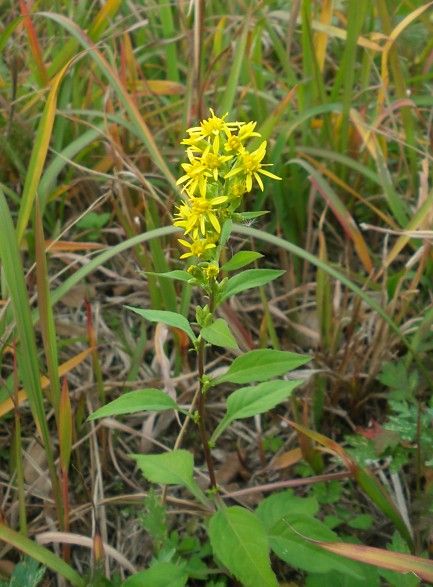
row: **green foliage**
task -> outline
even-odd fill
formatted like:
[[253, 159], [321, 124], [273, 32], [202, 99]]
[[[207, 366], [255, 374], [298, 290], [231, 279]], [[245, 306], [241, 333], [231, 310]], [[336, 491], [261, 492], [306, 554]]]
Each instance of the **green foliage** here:
[[238, 506], [222, 508], [213, 515], [209, 522], [208, 532], [214, 554], [242, 584], [248, 587], [276, 587], [278, 583], [270, 565], [269, 550], [269, 544], [265, 529], [259, 518], [249, 511]]
[[128, 414], [145, 411], [153, 411], [158, 412], [178, 408], [176, 402], [166, 393], [161, 390], [149, 388], [125, 393], [118, 398], [98, 409], [89, 416], [88, 420], [93, 420], [104, 417]]
[[227, 410], [225, 415], [218, 425], [210, 441], [214, 443], [224, 430], [235, 420], [251, 417], [268, 411], [291, 396], [293, 390], [303, 381], [299, 380], [286, 381], [280, 380], [264, 382], [252, 387], [244, 387], [237, 390], [228, 396], [227, 401]]
[[186, 585], [188, 578], [188, 574], [182, 566], [178, 566], [169, 562], [156, 562], [148, 569], [128, 578], [124, 583], [122, 587], [143, 587], [144, 585], [147, 587], [183, 587]]
[[156, 275], [159, 277], [161, 277], [174, 280], [178, 280], [186, 283], [191, 282], [192, 278], [191, 274], [186, 271], [182, 270], [173, 270], [166, 272], [160, 273], [150, 272], [146, 272], [143, 274], [152, 275]]
[[33, 559], [29, 558], [25, 558], [17, 564], [9, 581], [0, 581], [0, 587], [38, 587], [40, 584], [45, 574], [46, 569]]
[[141, 524], [147, 531], [153, 539], [155, 549], [158, 551], [165, 542], [168, 536], [168, 527], [166, 511], [166, 507], [162, 504], [160, 499], [154, 490], [150, 490], [144, 501], [145, 510], [144, 511], [139, 518]]
[[222, 287], [219, 293], [219, 301], [221, 302], [230, 297], [249, 289], [263, 286], [282, 276], [285, 272], [281, 270], [267, 269], [251, 269], [242, 272], [229, 279]]
[[382, 368], [381, 372], [377, 378], [378, 381], [390, 389], [390, 397], [394, 400], [402, 400], [412, 398], [419, 383], [419, 377], [417, 371], [408, 372], [404, 361], [399, 361], [395, 363], [385, 363]]
[[[309, 427], [311, 421], [354, 457], [355, 480], [379, 506], [375, 516], [388, 515], [389, 523], [377, 532], [371, 514], [363, 511], [352, 482], [326, 481], [301, 490], [308, 498], [276, 494], [263, 500], [256, 512], [289, 562], [274, 564], [280, 581], [327, 587], [389, 584], [412, 587], [420, 582], [412, 575], [347, 563], [349, 568], [333, 566], [338, 557], [312, 549], [315, 535], [382, 545], [401, 519], [372, 475], [355, 467], [379, 463], [398, 475], [407, 489], [405, 496], [420, 548], [427, 544], [426, 512], [432, 509], [429, 491], [433, 448], [430, 358], [432, 348], [431, 295], [432, 264], [428, 241], [416, 236], [431, 225], [431, 180], [422, 162], [430, 147], [428, 112], [432, 105], [428, 2], [299, 2], [291, 2], [237, 3], [155, 3], [146, 11], [140, 2], [111, 1], [89, 4], [67, 0], [57, 3], [6, 2], [0, 40], [0, 182], [7, 199], [0, 208], [0, 289], [1, 407], [5, 425], [12, 424], [11, 392], [23, 389], [19, 412], [24, 438], [41, 435], [57, 506], [56, 526], [62, 531], [62, 502], [69, 494], [75, 503], [87, 502], [93, 480], [85, 474], [89, 440], [83, 425], [86, 406], [73, 387], [87, 378], [90, 361], [70, 379], [74, 440], [69, 487], [57, 488], [58, 468], [52, 452], [62, 436], [51, 394], [59, 385], [57, 357], [74, 360], [72, 348], [86, 340], [86, 333], [64, 335], [60, 329], [76, 298], [123, 295], [138, 273], [146, 278], [144, 298], [152, 310], [132, 309], [150, 322], [161, 322], [188, 335], [195, 352], [188, 352], [183, 335], [164, 347], [180, 402], [193, 401], [187, 416], [167, 394], [153, 388], [124, 394], [93, 413], [88, 419], [176, 409], [178, 413], [164, 433], [164, 446], [176, 440], [202, 464], [210, 420], [216, 428], [212, 441], [236, 419], [262, 414], [292, 396], [290, 418]], [[171, 221], [181, 133], [210, 107], [228, 120], [254, 118], [268, 144], [269, 160], [283, 181], [251, 196], [222, 227], [218, 253], [227, 245], [222, 272], [238, 271], [264, 256], [260, 252], [236, 250], [240, 242], [265, 253], [275, 269], [249, 269], [203, 289], [204, 281], [184, 270], [168, 271], [176, 255], [176, 228], [158, 228]], [[175, 516], [180, 503], [170, 502], [170, 516], [156, 493], [141, 521], [154, 540], [154, 559], [135, 578], [136, 584], [192, 584], [199, 581], [210, 587], [232, 584], [216, 565], [200, 516]], [[310, 358], [271, 349], [253, 351], [234, 358], [226, 373], [211, 380], [206, 358], [219, 370], [231, 356], [220, 349], [239, 349], [230, 328], [231, 314], [221, 307], [227, 322], [208, 309], [223, 302], [235, 313], [242, 333], [244, 307], [229, 303], [230, 296], [267, 284], [284, 273], [287, 280], [261, 292], [263, 320], [256, 345], [309, 350], [314, 345], [298, 336], [300, 329], [314, 333], [315, 368], [320, 370], [320, 401], [314, 376], [298, 398], [274, 379], [305, 364]], [[99, 338], [92, 357], [94, 372], [99, 356], [111, 383], [121, 371], [117, 352], [129, 354], [128, 381], [155, 379], [147, 368], [152, 348], [143, 322], [137, 345], [121, 312], [110, 322], [108, 303], [101, 304], [102, 321], [111, 331], [94, 326]], [[175, 484], [177, 497], [191, 490], [210, 516], [221, 501], [212, 487], [207, 498], [197, 485], [193, 463], [181, 450], [161, 455], [143, 455], [142, 470], [149, 482]], [[44, 288], [52, 305], [51, 360], [40, 340], [46, 321], [33, 299], [44, 300], [32, 274], [38, 221], [32, 222], [37, 199], [41, 210], [40, 250], [50, 265]], [[25, 537], [2, 525], [2, 539], [80, 586], [82, 579], [66, 563]], [[265, 465], [273, 452], [299, 450], [276, 417], [261, 418]], [[103, 483], [119, 489], [121, 481], [110, 474], [104, 430], [97, 429]], [[12, 500], [28, 490], [5, 449], [1, 451], [4, 466], [18, 473], [8, 481]], [[34, 533], [39, 533], [38, 492], [22, 502]], [[272, 482], [279, 473], [262, 466], [250, 484]], [[113, 587], [121, 582], [95, 573], [88, 587]], [[300, 571], [295, 563], [309, 559], [327, 572]], [[192, 330], [188, 317], [198, 304], [207, 304]], [[388, 549], [408, 553], [397, 532]], [[201, 341], [203, 376], [194, 383], [190, 374], [197, 371]], [[246, 470], [257, 457], [253, 444], [247, 449]], [[346, 421], [360, 428], [361, 434], [347, 436]], [[88, 523], [74, 520], [74, 531], [87, 533]], [[310, 477], [316, 473], [304, 463], [296, 473]], [[94, 255], [87, 240], [96, 240], [104, 249]], [[32, 579], [22, 574], [16, 584], [31, 585]], [[51, 380], [49, 389], [41, 389], [44, 374]], [[228, 435], [220, 451], [230, 451]], [[321, 408], [311, 415], [310, 400]], [[100, 280], [104, 264], [109, 283]], [[255, 385], [233, 391], [230, 385]], [[227, 410], [221, 421], [220, 414], [227, 397]], [[221, 346], [214, 355], [208, 345]]]
[[172, 485], [180, 485], [185, 487], [202, 502], [206, 503], [207, 499], [201, 489], [193, 478], [194, 463], [193, 456], [189, 451], [182, 449], [178, 449], [166, 453], [149, 455], [130, 455], [134, 459], [141, 470], [145, 478], [153, 483]]
[[96, 240], [101, 237], [101, 232], [102, 228], [106, 226], [110, 219], [111, 214], [107, 213], [102, 213], [90, 212], [86, 214], [86, 215], [79, 219], [76, 225], [78, 229], [85, 231], [84, 235], [87, 240]]
[[253, 251], [240, 251], [235, 253], [231, 259], [222, 265], [221, 269], [228, 272], [237, 270], [263, 257], [263, 254]]
[[229, 326], [225, 320], [221, 318], [217, 318], [213, 323], [201, 329], [201, 337], [209, 343], [221, 347], [229, 349], [239, 349], [238, 345], [231, 331]]
[[[382, 577], [387, 581], [387, 583], [393, 587], [417, 587], [420, 583], [419, 579], [414, 575], [409, 573], [403, 574], [388, 570], [380, 569], [379, 572]], [[399, 552], [409, 554], [409, 550], [406, 543], [404, 542], [399, 534], [395, 532], [392, 537], [391, 543], [388, 545], [388, 549], [394, 552]]]
[[185, 332], [193, 342], [196, 338], [187, 319], [182, 315], [171, 311], [157, 310], [150, 310], [126, 306], [126, 308], [134, 312], [140, 316], [151, 322], [160, 322], [172, 327], [177, 328]]
[[217, 385], [226, 382], [237, 383], [239, 384], [264, 381], [280, 376], [305, 364], [311, 360], [311, 357], [285, 351], [280, 351], [272, 349], [261, 349], [248, 352], [234, 359], [226, 373], [212, 380], [212, 385]]

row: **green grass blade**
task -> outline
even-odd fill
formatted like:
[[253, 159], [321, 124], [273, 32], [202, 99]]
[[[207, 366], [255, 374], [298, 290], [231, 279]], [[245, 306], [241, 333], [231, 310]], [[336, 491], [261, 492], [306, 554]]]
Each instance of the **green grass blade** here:
[[17, 225], [17, 231], [18, 241], [21, 242], [28, 224], [41, 175], [45, 163], [54, 122], [56, 112], [57, 96], [60, 84], [68, 66], [65, 66], [59, 73], [53, 81], [51, 87], [39, 124], [34, 142], [23, 190]]
[[142, 116], [135, 102], [128, 93], [115, 70], [109, 63], [90, 38], [84, 31], [68, 18], [61, 15], [48, 12], [41, 12], [40, 15], [53, 20], [67, 30], [87, 50], [109, 82], [129, 116], [132, 123], [136, 125], [141, 139], [146, 146], [154, 163], [155, 163], [174, 190], [178, 192], [175, 179], [167, 165], [156, 143], [154, 138]]
[[10, 545], [41, 563], [68, 580], [73, 587], [85, 587], [85, 582], [78, 573], [65, 562], [51, 551], [7, 527], [0, 523], [0, 540]]
[[41, 385], [36, 342], [27, 290], [24, 278], [24, 272], [20, 256], [17, 239], [7, 203], [2, 191], [0, 189], [0, 258], [12, 305], [19, 341], [17, 349], [19, 373], [27, 393], [35, 424], [40, 432], [47, 459], [54, 495], [59, 515], [59, 519], [63, 519], [63, 510], [49, 429], [44, 408], [44, 400]]
[[60, 384], [58, 368], [58, 354], [55, 324], [50, 295], [47, 262], [45, 250], [45, 241], [41, 214], [39, 206], [37, 201], [35, 216], [35, 248], [38, 303], [42, 336], [48, 370], [48, 375], [50, 382], [50, 394], [51, 400], [57, 419], [59, 415], [60, 393]]
[[224, 115], [227, 112], [231, 112], [236, 94], [238, 86], [241, 69], [246, 57], [245, 55], [247, 36], [247, 28], [245, 27], [241, 34], [241, 36], [237, 43], [232, 66], [229, 75], [226, 88], [220, 105], [220, 114]]

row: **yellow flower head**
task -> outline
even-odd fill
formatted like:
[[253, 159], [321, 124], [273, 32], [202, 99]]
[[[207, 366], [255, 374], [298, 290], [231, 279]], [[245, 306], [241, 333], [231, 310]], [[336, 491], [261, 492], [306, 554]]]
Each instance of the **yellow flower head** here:
[[212, 176], [211, 175], [201, 158], [196, 158], [192, 150], [193, 149], [187, 149], [187, 155], [190, 163], [183, 163], [182, 167], [186, 173], [177, 180], [177, 185], [184, 184], [183, 188], [190, 194], [194, 194], [198, 186], [200, 194], [204, 195], [206, 192], [206, 188], [207, 178]]
[[265, 175], [274, 179], [280, 180], [283, 179], [262, 168], [273, 164], [263, 164], [261, 163], [266, 153], [266, 148], [267, 142], [263, 141], [259, 147], [254, 151], [250, 153], [246, 149], [242, 149], [238, 157], [238, 161], [235, 165], [224, 177], [226, 179], [230, 178], [240, 173], [245, 176], [246, 187], [246, 191], [250, 192], [252, 188], [252, 179], [255, 178], [261, 190], [263, 191], [264, 187], [262, 179], [259, 174]]
[[192, 127], [186, 131], [190, 136], [182, 141], [182, 144], [194, 145], [208, 138], [213, 139], [213, 146], [216, 151], [219, 151], [220, 139], [220, 134], [224, 134], [227, 136], [231, 129], [237, 129], [241, 124], [237, 122], [225, 122], [225, 119], [228, 113], [220, 118], [215, 115], [214, 111], [210, 109], [211, 116], [207, 119], [203, 120], [198, 127]]
[[219, 244], [223, 224], [232, 218], [242, 196], [253, 189], [253, 179], [258, 183], [260, 190], [264, 189], [262, 175], [279, 180], [280, 178], [266, 169], [267, 164], [262, 163], [266, 153], [266, 141], [262, 141], [259, 147], [252, 151], [247, 150], [248, 141], [261, 135], [255, 130], [257, 123], [252, 121], [247, 123], [226, 121], [227, 114], [217, 117], [211, 108], [209, 117], [187, 131], [188, 137], [181, 142], [186, 146], [188, 161], [182, 164], [183, 174], [176, 182], [186, 194], [185, 200], [179, 204], [173, 221], [174, 225], [183, 229], [184, 233], [191, 241], [179, 239], [180, 243], [189, 250], [181, 255], [182, 260], [191, 257], [199, 258], [204, 256], [208, 264], [201, 272], [207, 280], [215, 279], [219, 273], [218, 257], [220, 250]]
[[178, 242], [188, 249], [189, 251], [181, 255], [179, 259], [183, 259], [191, 257], [202, 257], [208, 250], [216, 247], [215, 243], [211, 243], [206, 239], [202, 239], [196, 240], [191, 243], [183, 239], [178, 239]]
[[228, 196], [218, 196], [211, 199], [201, 196], [197, 197], [191, 196], [187, 205], [184, 204], [179, 206], [175, 220], [173, 224], [184, 229], [186, 235], [191, 232], [194, 238], [200, 233], [205, 236], [210, 225], [219, 235], [221, 230], [221, 226], [217, 216], [217, 212], [216, 207], [227, 201]]
[[244, 142], [253, 137], [261, 137], [260, 133], [254, 131], [257, 123], [255, 122], [250, 122], [243, 125], [239, 128], [238, 134], [232, 134], [230, 130], [227, 135], [227, 139], [224, 146], [224, 150], [227, 152], [236, 152], [240, 151], [243, 146]]
[[207, 267], [206, 267], [204, 271], [207, 278], [210, 279], [215, 279], [218, 275], [220, 270], [218, 264], [214, 263], [209, 263]]

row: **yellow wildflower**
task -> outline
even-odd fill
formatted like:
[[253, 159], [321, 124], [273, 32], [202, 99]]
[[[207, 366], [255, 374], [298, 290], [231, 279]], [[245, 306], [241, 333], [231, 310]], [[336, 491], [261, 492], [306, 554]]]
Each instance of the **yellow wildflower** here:
[[213, 279], [217, 277], [219, 273], [219, 268], [218, 264], [214, 263], [209, 263], [207, 267], [205, 269], [205, 274], [208, 279]]
[[244, 195], [247, 190], [246, 189], [245, 181], [241, 180], [240, 180], [232, 182], [229, 186], [228, 190], [229, 194], [229, 198], [231, 196], [235, 198], [239, 198]]
[[235, 165], [224, 177], [226, 179], [230, 178], [240, 173], [245, 174], [246, 191], [251, 191], [252, 187], [252, 179], [255, 178], [262, 191], [264, 190], [263, 182], [259, 174], [265, 175], [274, 179], [280, 180], [283, 179], [263, 168], [273, 164], [263, 164], [261, 163], [266, 153], [266, 148], [267, 142], [263, 141], [259, 147], [251, 153], [243, 148], [239, 154], [238, 161]]
[[228, 152], [238, 152], [242, 147], [244, 142], [252, 137], [261, 137], [260, 133], [254, 131], [257, 123], [255, 122], [250, 122], [243, 125], [239, 128], [238, 134], [232, 134], [230, 130], [227, 135], [227, 139], [224, 146], [224, 150]]
[[178, 179], [176, 183], [177, 185], [184, 184], [184, 188], [189, 194], [194, 194], [198, 186], [201, 195], [204, 196], [206, 192], [207, 177], [212, 177], [202, 159], [195, 157], [192, 149], [187, 149], [187, 155], [190, 163], [183, 163], [182, 167], [186, 173]]
[[178, 239], [178, 242], [185, 247], [189, 249], [189, 251], [181, 255], [179, 259], [183, 259], [191, 257], [199, 257], [203, 256], [207, 250], [217, 247], [214, 243], [210, 243], [207, 239], [201, 239], [191, 242], [191, 243], [183, 239]]
[[225, 122], [225, 119], [228, 113], [220, 118], [215, 115], [214, 111], [210, 108], [211, 116], [207, 119], [203, 120], [198, 127], [192, 127], [186, 131], [191, 136], [183, 140], [181, 144], [194, 145], [207, 138], [213, 138], [213, 147], [215, 152], [219, 152], [220, 138], [221, 132], [227, 136], [231, 129], [237, 128], [243, 123], [233, 122]]
[[184, 229], [186, 235], [192, 231], [193, 238], [196, 238], [200, 232], [204, 237], [206, 234], [207, 224], [210, 224], [219, 235], [221, 228], [216, 212], [215, 207], [227, 201], [228, 196], [220, 196], [210, 199], [202, 196], [198, 197], [189, 197], [188, 204], [180, 205], [175, 220], [173, 224]]

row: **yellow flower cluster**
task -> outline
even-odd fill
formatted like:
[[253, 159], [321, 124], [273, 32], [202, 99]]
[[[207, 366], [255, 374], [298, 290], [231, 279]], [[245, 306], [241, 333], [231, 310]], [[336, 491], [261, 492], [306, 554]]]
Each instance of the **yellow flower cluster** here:
[[185, 237], [191, 240], [179, 239], [180, 244], [188, 250], [181, 255], [181, 259], [192, 257], [206, 261], [210, 261], [208, 273], [218, 273], [218, 259], [213, 259], [223, 223], [232, 217], [244, 194], [251, 191], [254, 178], [263, 192], [264, 187], [261, 174], [279, 180], [280, 178], [266, 169], [270, 164], [261, 163], [265, 156], [267, 143], [264, 139], [257, 149], [250, 152], [245, 146], [250, 139], [262, 136], [255, 130], [256, 122], [229, 122], [225, 120], [227, 114], [220, 118], [210, 109], [211, 116], [201, 122], [199, 126], [187, 129], [188, 137], [181, 142], [186, 146], [188, 162], [181, 165], [185, 173], [178, 179], [177, 184], [181, 185], [186, 197], [178, 207], [174, 220], [174, 225], [183, 229]]

